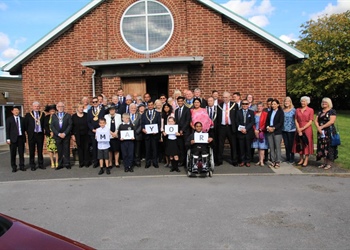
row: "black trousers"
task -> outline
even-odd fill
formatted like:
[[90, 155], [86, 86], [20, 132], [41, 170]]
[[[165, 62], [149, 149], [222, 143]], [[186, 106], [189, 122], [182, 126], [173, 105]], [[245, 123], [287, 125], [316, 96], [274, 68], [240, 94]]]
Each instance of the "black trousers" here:
[[67, 136], [63, 139], [59, 137], [55, 137], [56, 144], [57, 148], [58, 158], [58, 166], [61, 167], [69, 167], [70, 165], [70, 136]]
[[[94, 165], [98, 166], [99, 164], [99, 162], [97, 158], [97, 142], [95, 138], [95, 134], [91, 135], [90, 136], [90, 140], [92, 147], [92, 161]], [[117, 166], [117, 163], [116, 164]]]
[[128, 140], [126, 140], [121, 142], [121, 149], [123, 156], [123, 161], [124, 167], [125, 169], [132, 168], [133, 166], [134, 148], [134, 141]]
[[85, 134], [87, 135], [75, 135], [80, 137], [76, 140], [80, 142], [77, 144], [78, 153], [79, 161], [79, 165], [82, 166], [88, 166], [89, 164], [90, 159], [89, 148], [89, 139], [90, 141], [89, 135]]
[[223, 162], [223, 158], [224, 144], [227, 137], [228, 140], [230, 145], [231, 161], [232, 164], [237, 164], [237, 141], [236, 134], [232, 132], [231, 125], [227, 126], [228, 125], [218, 125], [220, 126], [216, 129], [219, 129], [218, 135], [219, 139], [218, 152], [217, 162], [221, 164]]
[[38, 164], [41, 168], [43, 165], [43, 151], [44, 137], [44, 133], [40, 132], [42, 133], [34, 133], [32, 138], [28, 141], [29, 151], [29, 163], [31, 168], [34, 167], [35, 167], [35, 152], [37, 149], [38, 159]]
[[24, 137], [22, 136], [18, 136], [17, 142], [13, 143], [12, 141], [10, 145], [9, 144], [10, 150], [11, 162], [11, 166], [13, 169], [17, 169], [16, 161], [16, 157], [17, 151], [18, 149], [19, 160], [19, 164], [20, 168], [24, 168], [24, 150], [25, 146]]
[[134, 145], [134, 163], [137, 165], [139, 165], [141, 161], [141, 144], [144, 142], [141, 140], [135, 140]]
[[177, 143], [179, 151], [179, 162], [184, 164], [186, 163], [187, 153], [185, 145], [186, 138], [187, 139], [185, 135], [182, 136], [178, 136], [176, 142], [177, 140]]
[[145, 138], [146, 156], [146, 165], [151, 165], [152, 162], [153, 164], [154, 165], [158, 165], [158, 154], [157, 150], [158, 148], [158, 144], [159, 136], [157, 135], [147, 135]]
[[250, 163], [252, 159], [251, 150], [252, 139], [253, 140], [250, 136], [245, 136], [241, 137], [241, 136], [238, 138], [240, 151], [241, 158], [241, 162], [248, 163]]
[[282, 135], [285, 147], [286, 155], [286, 161], [290, 162], [294, 162], [294, 153], [292, 151], [295, 135], [296, 132], [288, 132], [282, 131]]

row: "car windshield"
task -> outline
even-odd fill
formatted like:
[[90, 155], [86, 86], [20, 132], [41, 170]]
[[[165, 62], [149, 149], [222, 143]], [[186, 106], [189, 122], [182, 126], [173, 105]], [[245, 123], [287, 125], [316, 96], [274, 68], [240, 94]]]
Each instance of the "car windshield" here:
[[3, 235], [9, 230], [13, 223], [7, 219], [1, 216], [0, 217], [0, 238]]

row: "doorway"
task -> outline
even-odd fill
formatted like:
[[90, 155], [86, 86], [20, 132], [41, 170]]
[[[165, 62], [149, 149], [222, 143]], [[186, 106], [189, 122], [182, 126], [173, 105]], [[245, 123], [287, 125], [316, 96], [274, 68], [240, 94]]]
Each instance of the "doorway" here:
[[168, 75], [164, 76], [150, 76], [145, 78], [146, 80], [146, 89], [147, 93], [149, 93], [153, 101], [159, 98], [161, 94], [166, 94], [168, 97]]

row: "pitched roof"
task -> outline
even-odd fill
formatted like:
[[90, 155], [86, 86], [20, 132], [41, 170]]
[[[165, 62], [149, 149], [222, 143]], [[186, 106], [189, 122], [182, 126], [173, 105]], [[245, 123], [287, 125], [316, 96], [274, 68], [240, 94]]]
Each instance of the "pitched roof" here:
[[[33, 56], [40, 51], [50, 43], [74, 25], [74, 23], [105, 1], [106, 0], [93, 0], [88, 4], [65, 21], [59, 25], [42, 38], [37, 42], [22, 53], [10, 62], [2, 67], [2, 71], [10, 72], [12, 74], [21, 74], [22, 69], [22, 65]], [[308, 57], [307, 55], [286, 43], [279, 39], [242, 17], [227, 9], [221, 5], [214, 2], [210, 0], [196, 0], [200, 3], [227, 17], [229, 19], [246, 29], [247, 29], [258, 36], [287, 53], [289, 59], [296, 60], [300, 60]]]

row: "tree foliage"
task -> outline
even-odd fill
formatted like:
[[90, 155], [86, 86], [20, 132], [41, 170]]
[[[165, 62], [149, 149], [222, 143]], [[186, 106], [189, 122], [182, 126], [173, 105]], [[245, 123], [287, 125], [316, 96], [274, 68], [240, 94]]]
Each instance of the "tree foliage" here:
[[319, 99], [326, 96], [332, 98], [336, 102], [346, 101], [349, 109], [350, 100], [348, 100], [350, 88], [350, 11], [340, 14], [327, 15], [319, 18], [318, 20], [311, 20], [301, 25], [301, 31], [300, 40], [292, 44], [298, 49], [309, 55], [309, 58], [300, 63], [289, 66], [287, 70], [287, 87], [288, 93], [294, 96], [309, 95], [315, 99]]

